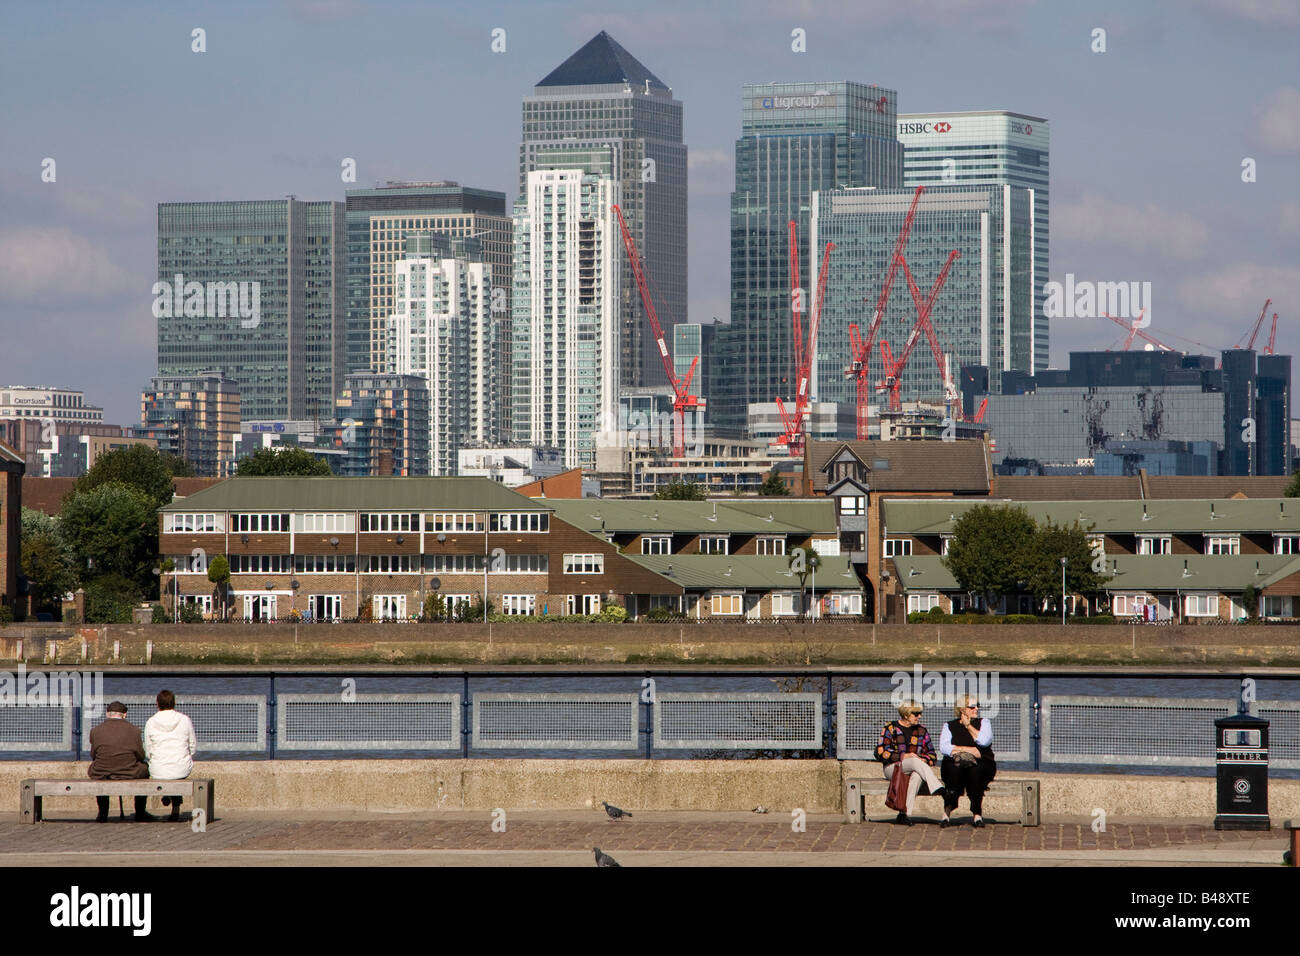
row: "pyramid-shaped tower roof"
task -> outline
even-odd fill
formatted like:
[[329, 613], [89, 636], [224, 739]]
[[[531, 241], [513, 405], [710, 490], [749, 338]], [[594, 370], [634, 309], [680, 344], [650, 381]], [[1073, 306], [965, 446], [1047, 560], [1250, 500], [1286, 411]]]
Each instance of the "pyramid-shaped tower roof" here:
[[644, 88], [647, 79], [652, 88], [668, 91], [668, 87], [603, 30], [537, 84], [537, 88], [568, 86], [627, 84], [634, 88]]

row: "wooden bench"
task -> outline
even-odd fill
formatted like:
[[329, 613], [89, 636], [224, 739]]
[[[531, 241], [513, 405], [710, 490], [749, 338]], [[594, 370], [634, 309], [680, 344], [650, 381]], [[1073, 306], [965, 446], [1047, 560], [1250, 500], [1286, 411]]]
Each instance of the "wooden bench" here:
[[[1021, 799], [1020, 825], [1034, 828], [1040, 824], [1040, 785], [1038, 780], [996, 778], [989, 785], [986, 795], [1013, 795], [1019, 792]], [[846, 823], [861, 823], [865, 818], [864, 807], [865, 797], [869, 795], [881, 797], [881, 806], [888, 791], [888, 780], [882, 776], [878, 778], [849, 778], [845, 780], [845, 795], [844, 800]], [[923, 782], [918, 796], [932, 796], [927, 785]]]
[[60, 796], [96, 797], [101, 796], [178, 796], [191, 801], [194, 808], [205, 811], [205, 823], [214, 819], [214, 795], [213, 780], [209, 778], [191, 778], [178, 780], [135, 779], [127, 780], [110, 780], [26, 779], [21, 784], [20, 818], [23, 823], [36, 823], [42, 819], [43, 797]]

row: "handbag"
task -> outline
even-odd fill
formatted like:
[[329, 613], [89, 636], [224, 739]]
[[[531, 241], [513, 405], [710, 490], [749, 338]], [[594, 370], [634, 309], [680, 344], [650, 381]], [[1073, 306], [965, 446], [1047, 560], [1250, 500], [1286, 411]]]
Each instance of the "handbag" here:
[[900, 812], [906, 812], [907, 788], [907, 774], [902, 771], [902, 764], [900, 762], [894, 765], [895, 769], [890, 780], [886, 801], [887, 808]]

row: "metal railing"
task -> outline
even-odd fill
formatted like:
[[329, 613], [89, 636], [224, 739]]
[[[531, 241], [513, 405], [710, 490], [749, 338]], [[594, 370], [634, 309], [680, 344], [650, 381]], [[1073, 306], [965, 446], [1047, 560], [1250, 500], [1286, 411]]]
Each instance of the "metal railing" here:
[[[128, 667], [107, 671], [107, 680], [176, 687], [177, 707], [193, 719], [201, 759], [300, 757], [475, 756], [805, 756], [873, 760], [881, 728], [896, 717], [893, 691], [856, 689], [858, 684], [907, 673], [885, 668], [708, 668], [560, 667], [515, 669], [412, 666], [404, 669], [334, 668], [281, 670], [268, 667], [173, 671]], [[1002, 681], [1021, 681], [1026, 689], [995, 695], [993, 746], [999, 762], [1037, 769], [1120, 767], [1201, 770], [1214, 766], [1214, 719], [1236, 712], [1237, 700], [1228, 695], [1240, 678], [1220, 671], [1100, 672], [1095, 669], [1000, 668]], [[128, 718], [141, 727], [154, 709], [153, 696], [103, 689], [101, 699], [13, 704], [0, 697], [0, 759], [87, 759], [90, 729], [103, 719], [105, 700], [120, 699], [129, 706]], [[1279, 682], [1291, 698], [1256, 701], [1253, 712], [1270, 721], [1270, 766], [1279, 771], [1300, 772], [1300, 672], [1259, 672], [1259, 681]], [[1136, 682], [1152, 696], [1138, 697], [1105, 692], [1042, 694], [1042, 681], [1111, 683]], [[1173, 681], [1212, 684], [1211, 693], [1159, 694], [1160, 685]], [[356, 692], [356, 677], [371, 684], [404, 684], [399, 693]], [[284, 691], [286, 681], [339, 687], [334, 693]], [[926, 701], [935, 748], [945, 706]], [[215, 681], [241, 685], [238, 692], [206, 693], [188, 690]], [[671, 687], [708, 686], [698, 691], [656, 689], [656, 681]], [[587, 689], [556, 691], [556, 682]], [[753, 684], [782, 687], [756, 693]]]

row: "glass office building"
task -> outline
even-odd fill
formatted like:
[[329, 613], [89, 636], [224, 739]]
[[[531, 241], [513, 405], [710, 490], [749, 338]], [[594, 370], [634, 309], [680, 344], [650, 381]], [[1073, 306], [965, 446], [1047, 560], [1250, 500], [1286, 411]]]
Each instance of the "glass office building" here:
[[[591, 175], [611, 175], [603, 166], [613, 155], [613, 178], [620, 184], [621, 209], [653, 282], [652, 295], [666, 336], [672, 337], [672, 326], [687, 319], [687, 153], [682, 136], [682, 103], [673, 97], [673, 91], [603, 30], [539, 82], [531, 95], [523, 98], [519, 174], [520, 196], [526, 194], [529, 174], [535, 170], [580, 169]], [[637, 287], [620, 241], [617, 249], [620, 259], [619, 335], [609, 345], [619, 350], [620, 386], [642, 386], [666, 383], [663, 364], [644, 314]]]
[[1007, 185], [1028, 190], [1031, 207], [1034, 305], [1030, 353], [1033, 363], [1022, 368], [1031, 374], [1048, 366], [1048, 320], [1043, 311], [1045, 286], [1049, 278], [1049, 184], [1050, 128], [1047, 119], [1005, 111], [977, 111], [973, 112], [899, 114], [897, 135], [904, 148], [904, 185], [913, 188], [917, 185]]
[[[814, 192], [845, 186], [901, 187], [903, 180], [903, 150], [895, 135], [897, 94], [892, 90], [845, 81], [745, 85], [742, 94], [742, 130], [735, 146], [735, 186], [731, 201], [731, 322], [717, 333], [708, 418], [720, 432], [738, 436], [745, 432], [748, 404], [793, 399], [794, 382], [788, 221], [797, 221], [801, 283], [806, 290], [813, 286], [814, 257], [809, 254], [811, 200]], [[838, 250], [831, 258], [831, 276], [837, 279], [847, 260]], [[859, 300], [869, 294], [865, 281], [858, 292]]]
[[157, 367], [159, 376], [188, 376], [218, 369], [238, 384], [243, 414], [253, 420], [329, 418], [345, 369], [345, 315], [343, 303], [344, 204], [288, 200], [175, 203], [158, 204], [157, 284], [154, 288], [157, 329]]
[[[959, 252], [929, 315], [955, 386], [962, 364], [990, 365], [998, 371], [1029, 366], [1032, 334], [1031, 208], [1028, 190], [1004, 186], [931, 186], [922, 194], [903, 256], [924, 300], [953, 249]], [[819, 191], [813, 199], [812, 238], [816, 247], [835, 242], [824, 300], [812, 392], [818, 401], [856, 403], [856, 381], [844, 374], [852, 359], [848, 325], [856, 322], [864, 339], [901, 228], [912, 202], [915, 189], [852, 189]], [[895, 359], [900, 359], [917, 319], [917, 310], [900, 267], [869, 359], [872, 386], [883, 377], [879, 341], [888, 341]], [[924, 336], [920, 337], [902, 374], [901, 400], [944, 400], [943, 377]], [[811, 297], [818, 295], [813, 281]]]

